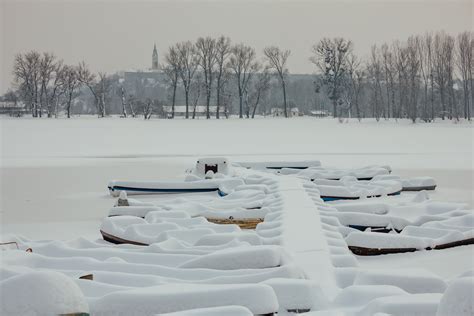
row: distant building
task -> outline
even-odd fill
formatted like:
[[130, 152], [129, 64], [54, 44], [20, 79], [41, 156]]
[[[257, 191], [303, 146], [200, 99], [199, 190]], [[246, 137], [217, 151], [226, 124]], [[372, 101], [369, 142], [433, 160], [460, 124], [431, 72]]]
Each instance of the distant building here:
[[310, 110], [310, 115], [316, 117], [326, 117], [330, 116], [330, 115], [329, 111], [325, 110], [312, 110], [311, 112]]
[[[280, 108], [271, 108], [271, 112], [270, 112], [273, 117], [285, 117], [285, 113], [284, 109]], [[288, 113], [288, 117], [295, 117], [304, 115], [298, 111], [300, 110], [296, 107], [292, 107], [294, 108], [289, 109]]]
[[299, 109], [296, 107], [294, 107], [290, 109], [289, 116], [292, 117], [302, 116], [303, 114], [304, 113], [300, 113]]
[[0, 114], [7, 114], [11, 116], [19, 117], [27, 113], [28, 111], [26, 108], [25, 104], [23, 102], [5, 101], [0, 101]]
[[283, 117], [285, 116], [284, 111], [282, 108], [271, 108], [270, 113], [273, 117], [278, 117], [282, 116]]
[[156, 49], [156, 44], [154, 44], [154, 47], [152, 55], [152, 65], [151, 70], [157, 71], [158, 70], [159, 70], [158, 56], [157, 47]]
[[[175, 108], [175, 117], [185, 117], [186, 113], [186, 106], [184, 105], [176, 105]], [[207, 110], [206, 106], [198, 105], [200, 106], [196, 106], [196, 117], [205, 116], [206, 116], [206, 110]], [[172, 106], [171, 106], [165, 105], [167, 106], [163, 106], [163, 112], [165, 117], [170, 118], [172, 117]], [[217, 106], [211, 106], [210, 105], [209, 110], [211, 117], [215, 116], [217, 108]], [[193, 116], [194, 107], [190, 105], [188, 109], [189, 117]], [[219, 111], [221, 115], [225, 115], [225, 108], [220, 106]]]

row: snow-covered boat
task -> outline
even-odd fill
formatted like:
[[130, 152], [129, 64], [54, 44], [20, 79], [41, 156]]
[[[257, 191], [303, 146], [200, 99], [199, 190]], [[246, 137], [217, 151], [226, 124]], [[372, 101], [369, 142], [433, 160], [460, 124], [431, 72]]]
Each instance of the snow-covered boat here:
[[179, 198], [159, 200], [155, 202], [144, 202], [134, 199], [128, 197], [126, 193], [122, 191], [118, 200], [114, 207], [109, 210], [109, 216], [132, 216], [146, 218], [149, 213], [162, 214], [170, 216], [174, 211], [185, 212], [186, 216], [195, 217], [204, 217], [210, 222], [220, 224], [234, 224], [246, 229], [255, 229], [257, 224], [263, 221], [266, 215], [277, 209], [281, 199], [276, 194], [272, 194], [268, 186], [264, 185], [242, 185], [235, 188], [226, 195], [222, 197], [208, 196], [180, 196]]
[[472, 244], [474, 244], [474, 215], [470, 214], [436, 221], [428, 222], [420, 226], [407, 226], [398, 234], [382, 234], [374, 232], [351, 232], [345, 239], [352, 252], [358, 255], [375, 255], [396, 253], [411, 252], [419, 250], [437, 250]]
[[266, 170], [264, 169], [277, 170], [285, 169], [298, 170], [305, 169], [313, 167], [320, 167], [322, 163], [318, 160], [303, 160], [299, 161], [274, 161], [252, 162], [234, 162], [234, 166], [250, 169]]
[[360, 180], [370, 180], [377, 176], [382, 176], [391, 174], [391, 168], [388, 166], [367, 166], [360, 168], [344, 169], [324, 167], [311, 167], [304, 170], [297, 170], [284, 168], [279, 171], [280, 174], [285, 175], [293, 175], [313, 181], [316, 179], [339, 180], [345, 177], [354, 177]]
[[109, 182], [108, 187], [109, 191], [112, 196], [118, 196], [123, 191], [127, 192], [127, 194], [165, 194], [188, 193], [216, 192], [222, 196], [226, 195], [226, 189], [242, 182], [238, 179], [212, 179], [210, 180], [182, 181], [125, 181], [113, 180]]
[[400, 183], [396, 181], [385, 180], [375, 181], [359, 181], [353, 177], [344, 177], [343, 179], [337, 180], [315, 179], [313, 182], [320, 193], [321, 198], [325, 201], [348, 200], [356, 200], [375, 197], [399, 195], [402, 189], [402, 187]]
[[400, 232], [407, 226], [420, 226], [428, 222], [444, 220], [469, 214], [467, 210], [467, 204], [462, 203], [444, 202], [430, 200], [426, 192], [419, 192], [415, 197], [408, 199], [402, 197], [394, 198], [383, 198], [375, 200], [370, 199], [353, 201], [339, 201], [332, 203], [330, 208], [327, 207], [322, 213], [326, 216], [335, 217], [344, 226], [353, 228], [363, 232], [367, 230], [381, 232]]
[[400, 181], [402, 184], [402, 191], [414, 191], [431, 190], [435, 190], [437, 185], [435, 180], [431, 177], [420, 177], [402, 178], [396, 175], [378, 175], [374, 177], [374, 180], [389, 180]]
[[173, 238], [191, 244], [195, 244], [202, 236], [218, 233], [231, 233], [241, 231], [237, 225], [220, 225], [209, 223], [204, 217], [192, 218], [185, 212], [171, 211], [155, 211], [147, 214], [144, 219], [133, 216], [117, 216], [105, 218], [102, 222], [100, 230], [104, 240], [115, 243], [126, 243], [140, 245], [147, 245], [167, 240]]

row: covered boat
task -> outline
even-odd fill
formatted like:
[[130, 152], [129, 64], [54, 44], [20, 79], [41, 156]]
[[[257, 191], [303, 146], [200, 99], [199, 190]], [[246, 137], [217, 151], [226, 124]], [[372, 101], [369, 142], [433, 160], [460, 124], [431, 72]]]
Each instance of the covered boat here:
[[187, 193], [192, 193], [211, 192], [216, 191], [219, 195], [223, 196], [227, 194], [227, 190], [242, 183], [242, 180], [238, 179], [212, 179], [210, 180], [182, 181], [123, 181], [113, 180], [108, 183], [108, 188], [112, 196], [119, 196], [120, 192], [124, 191], [128, 194], [164, 194]]

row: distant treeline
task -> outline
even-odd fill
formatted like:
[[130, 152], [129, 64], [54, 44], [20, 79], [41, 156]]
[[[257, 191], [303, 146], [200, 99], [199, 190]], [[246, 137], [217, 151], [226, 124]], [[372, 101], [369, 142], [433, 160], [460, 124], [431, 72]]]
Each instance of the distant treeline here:
[[254, 48], [243, 43], [233, 44], [230, 38], [223, 36], [217, 38], [202, 37], [193, 42], [189, 41], [180, 42], [168, 48], [156, 80], [151, 83], [146, 79], [127, 82], [122, 74], [93, 73], [83, 61], [78, 65], [67, 65], [51, 53], [41, 53], [34, 51], [16, 55], [13, 67], [14, 81], [11, 89], [2, 97], [3, 101], [24, 105], [24, 109], [34, 117], [66, 115], [70, 117], [74, 113], [90, 113], [92, 108], [99, 117], [120, 113], [123, 117], [142, 115], [146, 120], [153, 115], [172, 118], [178, 115], [177, 106], [185, 110], [178, 113], [186, 118], [194, 118], [198, 107], [207, 118], [222, 118], [233, 114], [243, 118], [252, 118], [257, 114], [281, 113], [285, 118], [291, 116], [293, 108], [298, 108], [300, 113], [328, 113], [335, 117], [380, 118], [409, 118], [414, 122], [420, 119], [429, 123], [437, 118], [460, 119], [471, 119], [474, 100], [473, 80], [474, 64], [473, 58], [474, 44], [474, 33], [466, 31], [455, 36], [442, 32], [411, 36], [406, 40], [372, 46], [369, 56], [363, 58], [356, 55], [352, 41], [342, 38], [323, 38], [312, 47], [309, 59], [314, 66], [312, 77], [291, 75], [287, 65], [292, 51], [274, 46], [265, 47], [260, 58]]

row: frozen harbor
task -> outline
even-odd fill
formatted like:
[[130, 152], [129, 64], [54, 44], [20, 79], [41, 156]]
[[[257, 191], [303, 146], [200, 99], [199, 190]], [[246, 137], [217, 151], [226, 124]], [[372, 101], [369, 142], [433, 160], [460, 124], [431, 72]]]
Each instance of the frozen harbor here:
[[[130, 283], [119, 274], [128, 271], [118, 266], [114, 276], [101, 274], [101, 260], [112, 257], [138, 264], [148, 262], [144, 254], [134, 258], [117, 250], [104, 251], [99, 228], [118, 233], [116, 224], [104, 224], [103, 220], [116, 200], [107, 193], [107, 183], [112, 179], [155, 181], [161, 179], [182, 180], [184, 170], [193, 166], [198, 155], [225, 155], [236, 161], [321, 160], [324, 166], [350, 169], [371, 165], [390, 165], [396, 174], [403, 177], [430, 176], [436, 178], [437, 188], [427, 194], [432, 201], [459, 202], [468, 209], [473, 207], [472, 128], [468, 125], [439, 124], [414, 126], [406, 122], [387, 122], [383, 128], [370, 122], [340, 124], [330, 120], [295, 119], [287, 121], [293, 131], [290, 135], [274, 127], [280, 120], [228, 121], [234, 127], [215, 134], [200, 121], [183, 122], [127, 120], [110, 118], [99, 121], [86, 118], [79, 118], [69, 122], [58, 120], [48, 122], [2, 119], [2, 238], [16, 240], [21, 246], [34, 248], [35, 256], [5, 257], [9, 267], [16, 264], [47, 269], [58, 265], [77, 276], [93, 271], [96, 279], [115, 284], [107, 289], [93, 289], [82, 281], [78, 283], [93, 311], [110, 311], [117, 298], [97, 299], [101, 295], [130, 289], [117, 287]], [[280, 270], [238, 272], [241, 278], [251, 283], [269, 279], [268, 283], [278, 295], [275, 302], [267, 288], [223, 287], [221, 293], [240, 293], [251, 290], [267, 302], [260, 307], [244, 296], [229, 305], [243, 304], [247, 309], [227, 311], [243, 315], [247, 312], [272, 311], [280, 303], [280, 313], [290, 310], [311, 311], [317, 315], [317, 311], [370, 314], [377, 311], [403, 312], [403, 308], [391, 309], [393, 304], [432, 312], [436, 310], [449, 282], [473, 269], [473, 245], [440, 250], [392, 254], [379, 256], [355, 256], [349, 251], [339, 228], [334, 227], [333, 215], [328, 210], [333, 207], [343, 210], [338, 204], [324, 204], [319, 195], [327, 183], [319, 181], [311, 185], [323, 185], [314, 191], [305, 177], [295, 177], [296, 171], [283, 171], [292, 175], [275, 177], [274, 171], [262, 176], [273, 180], [262, 180], [276, 198], [269, 208], [291, 213], [280, 217], [267, 214], [265, 224], [257, 229], [257, 235], [268, 243], [281, 246], [291, 254], [292, 262], [280, 258], [279, 249], [257, 250], [269, 252], [260, 259], [271, 258], [282, 262], [246, 261], [244, 252], [239, 263], [251, 268], [266, 268], [283, 265]], [[204, 258], [192, 263], [197, 254], [210, 253], [199, 249], [211, 240], [198, 242], [200, 238], [214, 229], [212, 225], [191, 229], [190, 233], [165, 235], [204, 245], [190, 250], [171, 251], [180, 254], [157, 258], [163, 267], [216, 267]], [[183, 282], [186, 278], [180, 271], [156, 272], [166, 279], [157, 279], [155, 284]], [[173, 206], [174, 195], [157, 197], [151, 195], [139, 197], [141, 201]], [[218, 278], [237, 281], [223, 271], [212, 276], [216, 281], [204, 281], [212, 275], [201, 275], [199, 283], [223, 283]], [[291, 301], [285, 293], [295, 287], [312, 298]], [[95, 258], [96, 263], [68, 263], [66, 257], [77, 255]], [[172, 293], [174, 289], [162, 287], [142, 291], [143, 301], [159, 292]], [[368, 295], [357, 306], [343, 297], [351, 293]], [[406, 269], [403, 284], [388, 279], [401, 268]], [[371, 288], [364, 289], [364, 284], [374, 284], [373, 291], [383, 291], [379, 300], [371, 303]], [[182, 225], [178, 219], [172, 223], [154, 224], [165, 230]], [[204, 203], [213, 196], [202, 192], [193, 198], [198, 203]], [[399, 199], [408, 201], [416, 198], [417, 192], [403, 192]], [[381, 297], [413, 293], [399, 302]], [[432, 282], [431, 294], [413, 284]], [[188, 298], [188, 308], [209, 307], [213, 304], [196, 305]], [[293, 281], [272, 283], [272, 278], [297, 278]], [[328, 175], [344, 173], [343, 169], [325, 169]], [[187, 294], [196, 296], [199, 288], [188, 287]], [[379, 170], [375, 168], [356, 171], [364, 175]], [[211, 121], [212, 130], [219, 129], [220, 121]], [[123, 238], [143, 234], [136, 228], [134, 234], [126, 233]], [[301, 173], [306, 175], [323, 172], [315, 169]], [[298, 283], [300, 278], [309, 278], [310, 283]], [[223, 307], [213, 311], [217, 314], [227, 312]], [[145, 217], [144, 224], [158, 219]], [[434, 134], [446, 142], [433, 141]], [[390, 139], [411, 139], [389, 143]], [[19, 273], [6, 269], [6, 275]], [[167, 304], [168, 312], [177, 308]], [[34, 149], [24, 143], [35, 143]], [[47, 138], [48, 142], [32, 142]], [[100, 256], [94, 249], [103, 249]], [[371, 136], [373, 141], [362, 141]], [[208, 284], [210, 293], [215, 290]], [[221, 258], [217, 251], [214, 258]], [[88, 298], [93, 292], [95, 299]], [[352, 131], [346, 134], [349, 125]]]

